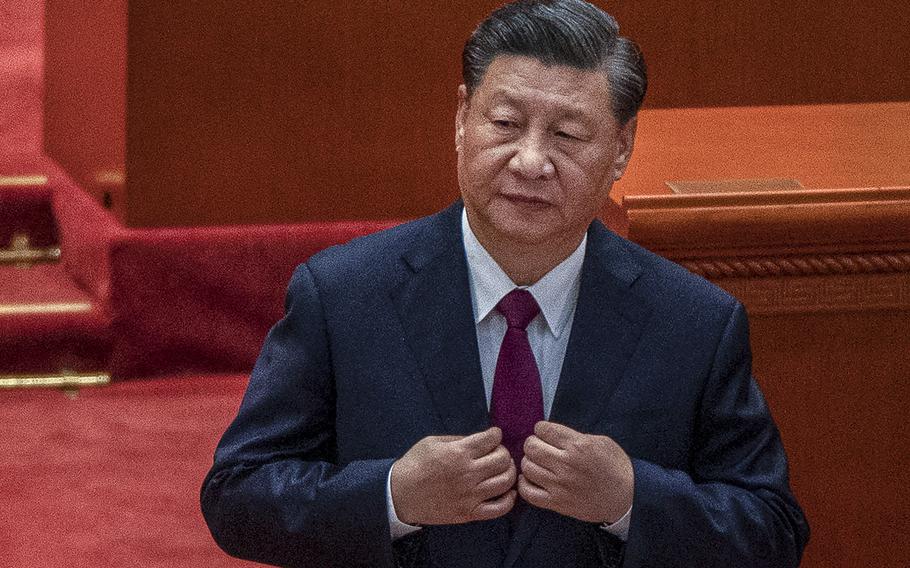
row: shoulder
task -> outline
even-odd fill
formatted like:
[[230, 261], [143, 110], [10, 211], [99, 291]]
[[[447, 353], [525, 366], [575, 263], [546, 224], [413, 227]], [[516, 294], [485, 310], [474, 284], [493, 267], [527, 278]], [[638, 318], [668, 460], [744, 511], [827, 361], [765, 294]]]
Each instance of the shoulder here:
[[355, 238], [346, 243], [329, 247], [313, 255], [298, 268], [298, 273], [305, 267], [320, 290], [330, 294], [337, 292], [350, 293], [358, 289], [370, 291], [375, 291], [395, 285], [407, 273], [406, 256], [416, 250], [429, 251], [446, 245], [455, 239], [461, 239], [460, 234], [451, 222], [453, 207], [439, 213], [411, 221], [374, 233]]
[[642, 298], [660, 313], [692, 319], [713, 319], [718, 318], [725, 321], [740, 304], [733, 296], [715, 284], [677, 264], [609, 231], [604, 230], [606, 234], [601, 240], [603, 247], [612, 250], [611, 254], [622, 259], [634, 277], [630, 277], [631, 286], [637, 297]]

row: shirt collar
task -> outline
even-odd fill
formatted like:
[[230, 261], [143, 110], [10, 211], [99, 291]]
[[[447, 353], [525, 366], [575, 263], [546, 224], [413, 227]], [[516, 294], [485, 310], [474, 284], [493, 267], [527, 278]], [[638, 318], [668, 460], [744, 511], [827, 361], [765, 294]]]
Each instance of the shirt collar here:
[[475, 319], [475, 324], [486, 318], [504, 296], [517, 287], [527, 289], [537, 301], [548, 327], [555, 337], [559, 337], [574, 309], [579, 287], [581, 269], [584, 258], [587, 235], [585, 235], [577, 248], [564, 260], [531, 286], [517, 286], [502, 269], [476, 238], [469, 224], [466, 212], [463, 208], [462, 217], [462, 234], [467, 260]]

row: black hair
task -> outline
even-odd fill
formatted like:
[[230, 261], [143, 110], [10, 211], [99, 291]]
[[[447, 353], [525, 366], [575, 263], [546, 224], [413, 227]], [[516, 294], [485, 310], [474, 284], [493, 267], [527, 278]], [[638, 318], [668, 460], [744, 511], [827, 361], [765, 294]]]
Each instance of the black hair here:
[[564, 65], [586, 70], [599, 70], [605, 73], [610, 87], [611, 106], [615, 118], [622, 125], [637, 114], [647, 89], [647, 72], [642, 52], [634, 41], [619, 35], [619, 27], [615, 19], [605, 11], [583, 0], [517, 0], [501, 7], [480, 23], [466, 43], [462, 54], [463, 78], [469, 98], [480, 84], [489, 65], [498, 55], [517, 55], [535, 58], [546, 65]]

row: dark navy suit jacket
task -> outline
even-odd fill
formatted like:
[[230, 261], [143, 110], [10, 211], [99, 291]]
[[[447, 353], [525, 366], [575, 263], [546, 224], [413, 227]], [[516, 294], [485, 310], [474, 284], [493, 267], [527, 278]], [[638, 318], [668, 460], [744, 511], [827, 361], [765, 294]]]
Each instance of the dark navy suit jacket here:
[[407, 565], [474, 568], [588, 566], [736, 568], [797, 566], [808, 535], [807, 523], [788, 486], [787, 463], [778, 433], [751, 373], [747, 320], [741, 305], [717, 287], [611, 233], [596, 220], [589, 229], [576, 313], [550, 419], [582, 432], [609, 435], [632, 457], [635, 479], [633, 514], [627, 543], [622, 547], [598, 526], [530, 507], [510, 537], [507, 519], [425, 528], [392, 545], [387, 518], [386, 481], [390, 465], [423, 436], [476, 433], [489, 427], [460, 224], [461, 202], [441, 213], [323, 251], [296, 269], [289, 286], [285, 316], [267, 336], [238, 414], [218, 446], [213, 467], [202, 487], [202, 509], [216, 542], [230, 554], [277, 565], [322, 567]]

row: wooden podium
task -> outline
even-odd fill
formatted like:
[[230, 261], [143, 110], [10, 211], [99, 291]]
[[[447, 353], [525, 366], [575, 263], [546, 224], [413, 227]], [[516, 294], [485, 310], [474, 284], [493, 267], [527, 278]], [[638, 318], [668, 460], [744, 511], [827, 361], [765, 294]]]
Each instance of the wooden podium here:
[[715, 186], [712, 192], [625, 197], [631, 239], [715, 282], [743, 301], [750, 313], [755, 376], [765, 392], [789, 454], [792, 485], [809, 518], [812, 534], [803, 567], [910, 566], [910, 550], [900, 542], [910, 529], [910, 432], [907, 407], [910, 396], [910, 187], [824, 190], [789, 189], [729, 192]]

